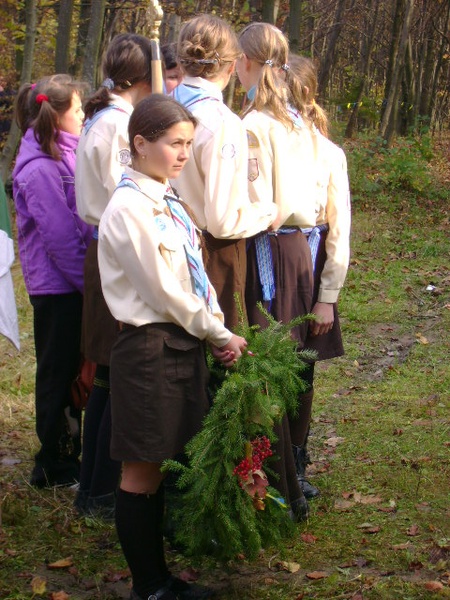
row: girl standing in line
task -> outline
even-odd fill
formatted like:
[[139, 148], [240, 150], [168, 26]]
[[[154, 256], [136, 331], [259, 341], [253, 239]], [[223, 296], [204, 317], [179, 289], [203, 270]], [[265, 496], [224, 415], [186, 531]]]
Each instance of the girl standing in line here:
[[[301, 97], [293, 96], [293, 102], [296, 106], [313, 125], [316, 153], [316, 164], [318, 165], [315, 201], [316, 222], [314, 228], [306, 232], [313, 256], [314, 285], [312, 314], [316, 315], [316, 320], [310, 322], [305, 347], [316, 351], [318, 360], [333, 358], [344, 354], [337, 307], [338, 295], [344, 283], [348, 267], [350, 250], [349, 243], [351, 219], [350, 197], [346, 158], [343, 150], [328, 140], [328, 120], [324, 111], [315, 101], [317, 90], [317, 72], [313, 62], [305, 57], [290, 54], [289, 61], [291, 78], [299, 80], [294, 90], [301, 90]], [[290, 420], [291, 435], [298, 476], [306, 497], [310, 499], [319, 495], [319, 490], [305, 478], [306, 468], [310, 461], [307, 449], [307, 442], [313, 396], [314, 362], [311, 362], [306, 376], [311, 388], [298, 400], [305, 409], [299, 418]]]
[[220, 305], [224, 313], [226, 326], [232, 329], [238, 322], [238, 312], [235, 300], [235, 292], [239, 295], [241, 306], [245, 308], [246, 249], [244, 239], [268, 228], [276, 216], [276, 207], [271, 201], [264, 203], [259, 198], [250, 203], [247, 188], [248, 155], [245, 130], [240, 119], [224, 104], [222, 94], [234, 70], [236, 60], [241, 52], [234, 32], [226, 22], [212, 15], [202, 15], [184, 23], [178, 41], [178, 59], [184, 73], [183, 81], [173, 92], [173, 97], [194, 114], [199, 122], [194, 138], [191, 160], [177, 181], [177, 188], [189, 204], [199, 225], [204, 232], [208, 256], [206, 267], [210, 278], [217, 292]]
[[[256, 236], [248, 242], [248, 267], [246, 293], [246, 306], [250, 324], [266, 325], [266, 320], [257, 308], [257, 302], [262, 302], [275, 319], [286, 323], [299, 315], [307, 315], [312, 307], [313, 277], [311, 255], [306, 238], [301, 229], [315, 224], [314, 196], [315, 170], [313, 136], [310, 128], [303, 122], [293, 123], [291, 115], [287, 41], [279, 29], [267, 23], [252, 23], [243, 29], [239, 38], [242, 54], [236, 65], [237, 74], [251, 102], [242, 119], [248, 135], [249, 155], [248, 185], [251, 200], [275, 203], [278, 207], [277, 230]], [[295, 517], [302, 519], [308, 515], [308, 505], [297, 479], [290, 437], [288, 418], [287, 415], [276, 429], [278, 440], [275, 453], [280, 457], [275, 467], [281, 479], [272, 483], [287, 500]], [[304, 348], [308, 327], [307, 322], [291, 331], [300, 349]]]
[[189, 156], [196, 120], [184, 107], [166, 96], [155, 94], [139, 103], [130, 119], [129, 132], [132, 160], [102, 217], [99, 230], [99, 264], [104, 295], [111, 312], [122, 326], [111, 355], [112, 457], [123, 462], [122, 476], [116, 507], [116, 526], [121, 545], [133, 577], [132, 600], [155, 598], [166, 600], [208, 598], [213, 594], [206, 588], [190, 585], [170, 575], [164, 557], [162, 525], [164, 509], [164, 491], [161, 462], [181, 453], [187, 441], [197, 433], [208, 409], [207, 380], [204, 341], [209, 342], [214, 355], [227, 366], [234, 364], [246, 345], [246, 341], [227, 330], [214, 292], [205, 273], [195, 228], [183, 205], [167, 183], [180, 175]]
[[79, 470], [81, 412], [74, 408], [71, 397], [71, 384], [77, 373], [80, 361], [81, 316], [83, 299], [83, 265], [87, 248], [94, 230], [80, 218], [76, 208], [74, 183], [75, 155], [83, 120], [81, 97], [84, 86], [67, 75], [55, 75], [40, 80], [35, 84], [24, 84], [18, 92], [15, 117], [24, 135], [21, 142], [13, 174], [13, 189], [17, 219], [19, 253], [25, 282], [33, 309], [34, 336], [36, 355], [36, 386], [35, 390], [36, 430], [41, 446], [35, 457], [30, 483], [37, 487], [74, 484], [79, 478]]
[[[134, 34], [123, 34], [115, 37], [107, 49], [103, 64], [104, 81], [101, 86], [88, 101], [85, 108], [86, 119], [78, 148], [75, 179], [78, 211], [83, 220], [97, 226], [130, 157], [127, 127], [134, 105], [151, 93], [151, 44], [147, 38]], [[97, 234], [87, 250], [85, 266], [85, 300], [83, 312], [83, 332], [82, 349], [85, 357], [97, 364], [94, 386], [85, 413], [80, 485], [74, 504], [79, 512], [112, 518], [114, 513], [115, 495], [120, 473], [120, 463], [110, 459], [110, 436], [111, 424], [109, 390], [109, 365], [111, 348], [117, 334], [117, 324], [109, 311], [102, 294], [98, 269], [97, 250]]]

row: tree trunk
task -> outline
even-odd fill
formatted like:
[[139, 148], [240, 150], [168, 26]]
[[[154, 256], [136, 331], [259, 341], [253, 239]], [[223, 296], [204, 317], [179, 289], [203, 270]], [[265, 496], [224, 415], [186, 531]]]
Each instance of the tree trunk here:
[[98, 60], [103, 30], [103, 26], [105, 14], [106, 0], [95, 0], [91, 5], [91, 9], [90, 20], [83, 67], [83, 80], [88, 82], [93, 90], [96, 88], [97, 70]]
[[[262, 21], [268, 23], [275, 24], [279, 6], [279, 0], [262, 0]], [[295, 2], [298, 2], [298, 0], [291, 0]]]
[[[20, 80], [20, 85], [31, 80], [34, 50], [36, 37], [37, 15], [37, 0], [25, 0], [25, 21], [26, 25], [22, 69]], [[0, 157], [0, 177], [4, 183], [8, 179], [10, 166], [16, 151], [20, 139], [21, 133], [14, 119], [12, 124], [2, 153]]]
[[340, 35], [343, 25], [343, 17], [346, 0], [338, 0], [332, 26], [326, 50], [325, 58], [321, 63], [319, 74], [318, 89], [319, 96], [323, 98], [325, 95], [325, 91], [331, 76], [331, 69], [338, 39]]
[[299, 52], [300, 46], [301, 17], [301, 12], [302, 4], [301, 0], [290, 0], [289, 17], [289, 36], [290, 50], [295, 53]]
[[58, 26], [56, 39], [55, 62], [55, 73], [68, 73], [69, 69], [69, 57], [71, 32], [73, 9], [73, 0], [61, 0], [59, 5], [58, 20]]
[[80, 79], [83, 70], [89, 26], [90, 21], [91, 7], [90, 0], [86, 0], [81, 3], [79, 12], [78, 27], [77, 43], [75, 55], [75, 63], [72, 70]]
[[[397, 101], [400, 93], [401, 79], [401, 75], [403, 68], [406, 49], [411, 26], [412, 16], [414, 5], [414, 0], [404, 0], [404, 9], [402, 23], [401, 35], [398, 47], [398, 52], [395, 56], [392, 66], [392, 74], [390, 86], [386, 100], [386, 104], [382, 120], [380, 126], [380, 134], [389, 146], [392, 141], [397, 113]], [[401, 2], [396, 5], [399, 10]]]

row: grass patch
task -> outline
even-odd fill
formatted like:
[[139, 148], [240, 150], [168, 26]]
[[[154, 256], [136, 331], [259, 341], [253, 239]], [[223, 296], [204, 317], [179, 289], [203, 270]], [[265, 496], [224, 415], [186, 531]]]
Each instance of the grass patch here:
[[[311, 478], [323, 495], [311, 503], [310, 521], [298, 526], [297, 536], [283, 548], [266, 549], [253, 565], [243, 560], [221, 566], [207, 560], [198, 565], [202, 582], [212, 584], [221, 599], [287, 600], [343, 598], [378, 600], [398, 598], [415, 600], [450, 598], [449, 413], [450, 248], [448, 203], [397, 191], [358, 199], [353, 209], [352, 262], [340, 305], [346, 349], [346, 356], [318, 365], [311, 442], [312, 457]], [[113, 526], [95, 520], [77, 518], [72, 508], [73, 492], [67, 489], [35, 490], [27, 483], [37, 442], [34, 431], [34, 359], [31, 309], [24, 289], [19, 266], [15, 264], [14, 275], [21, 328], [22, 351], [18, 353], [4, 340], [0, 338], [0, 468], [1, 512], [0, 545], [0, 598], [15, 600], [33, 599], [32, 578], [43, 577], [47, 585], [42, 597], [51, 598], [61, 589], [75, 600], [128, 598], [130, 581]], [[176, 574], [192, 563], [178, 554], [169, 554], [170, 566]], [[70, 566], [50, 570], [47, 564], [70, 557]], [[298, 564], [299, 570], [291, 573], [279, 567], [282, 560]]]

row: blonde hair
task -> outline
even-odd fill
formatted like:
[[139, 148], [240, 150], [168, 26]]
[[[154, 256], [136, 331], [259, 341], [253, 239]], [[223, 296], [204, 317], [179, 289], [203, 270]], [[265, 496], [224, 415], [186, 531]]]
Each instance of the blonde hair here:
[[315, 99], [317, 92], [318, 85], [317, 70], [315, 63], [310, 59], [301, 55], [289, 54], [289, 60], [291, 79], [292, 81], [297, 80], [298, 87], [301, 88], [300, 97], [293, 93], [293, 103], [297, 109], [309, 119], [325, 137], [328, 137], [329, 121], [326, 113], [319, 104], [316, 103]]
[[246, 112], [254, 108], [258, 111], [269, 110], [277, 119], [288, 127], [293, 128], [292, 120], [287, 110], [287, 104], [291, 95], [289, 83], [289, 68], [287, 64], [289, 49], [287, 40], [281, 31], [271, 24], [259, 22], [247, 25], [241, 32], [239, 38], [240, 46], [247, 58], [262, 65], [262, 72], [256, 87], [255, 96]]
[[207, 79], [214, 79], [241, 54], [236, 35], [229, 24], [223, 20], [212, 15], [200, 15], [183, 24], [179, 35], [177, 51], [179, 62], [187, 76], [200, 77]]

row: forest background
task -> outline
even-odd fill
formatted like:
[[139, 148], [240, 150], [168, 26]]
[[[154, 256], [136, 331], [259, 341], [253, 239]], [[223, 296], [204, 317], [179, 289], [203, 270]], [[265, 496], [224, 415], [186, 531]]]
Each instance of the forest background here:
[[[450, 370], [448, 366], [450, 317], [450, 135], [450, 2], [446, 0], [299, 0], [290, 2], [251, 0], [162, 2], [163, 15], [153, 2], [118, 0], [0, 0], [0, 124], [6, 125], [0, 147], [0, 169], [3, 180], [8, 181], [19, 137], [11, 123], [11, 100], [20, 84], [54, 72], [69, 72], [95, 86], [99, 83], [98, 63], [106, 44], [117, 32], [134, 31], [150, 36], [160, 33], [161, 44], [176, 39], [182, 21], [199, 12], [213, 12], [233, 23], [237, 30], [253, 19], [275, 22], [290, 39], [291, 48], [316, 60], [320, 72], [319, 101], [327, 110], [332, 122], [332, 136], [347, 152], [352, 195], [352, 257], [347, 280], [339, 301], [346, 356], [318, 365], [311, 442], [313, 460], [309, 473], [323, 494], [311, 503], [311, 516], [283, 548], [267, 548], [254, 564], [241, 557], [226, 566], [208, 560], [194, 563], [175, 553], [168, 555], [173, 572], [211, 585], [223, 600], [299, 600], [303, 599], [414, 600], [450, 598], [449, 420]], [[129, 597], [130, 579], [112, 524], [75, 516], [71, 489], [35, 490], [27, 482], [37, 444], [34, 429], [34, 354], [31, 310], [17, 259], [12, 269], [20, 324], [21, 352], [17, 352], [4, 338], [0, 338], [0, 597], [4, 600], [46, 599], [110, 600]], [[227, 100], [238, 112], [243, 97], [235, 79], [226, 91]]]

